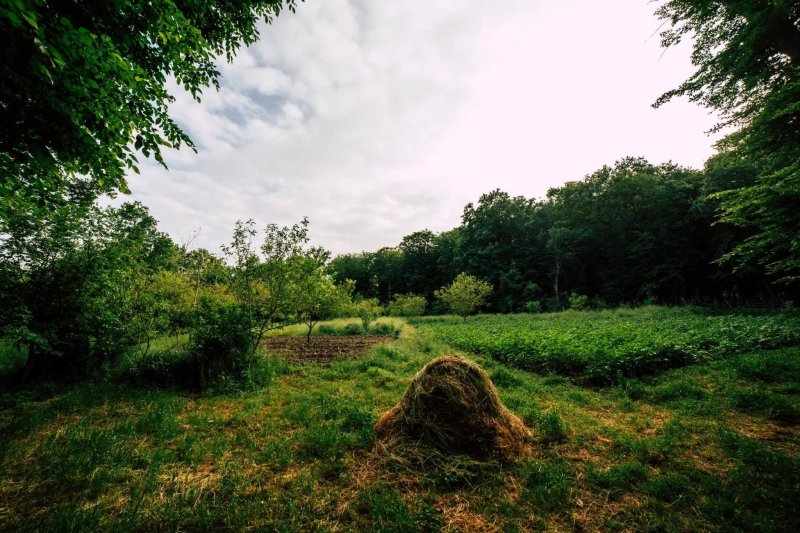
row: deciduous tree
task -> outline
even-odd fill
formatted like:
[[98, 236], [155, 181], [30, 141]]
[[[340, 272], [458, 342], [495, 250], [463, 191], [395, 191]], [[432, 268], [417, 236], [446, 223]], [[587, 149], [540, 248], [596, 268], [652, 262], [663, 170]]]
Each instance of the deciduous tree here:
[[169, 114], [168, 105], [175, 99], [168, 89], [171, 79], [198, 100], [204, 87], [218, 87], [220, 73], [214, 61], [220, 55], [231, 61], [240, 47], [257, 41], [259, 20], [270, 21], [285, 8], [294, 10], [295, 0], [194, 1], [190, 0], [138, 0], [98, 2], [28, 0], [1, 0], [0, 5], [0, 31], [3, 36], [3, 58], [0, 64], [0, 150], [0, 217], [31, 201], [48, 203], [67, 199], [63, 183], [77, 180], [96, 184], [102, 192], [127, 191], [126, 172], [137, 172], [137, 152], [164, 165], [162, 147], [194, 146], [191, 140]]
[[752, 184], [719, 192], [723, 220], [752, 230], [751, 234], [724, 256], [722, 261], [733, 260], [739, 269], [758, 264], [780, 281], [792, 282], [800, 278], [800, 187], [800, 3], [781, 0], [670, 0], [661, 5], [656, 14], [672, 25], [661, 34], [663, 47], [673, 46], [688, 36], [694, 36], [692, 60], [698, 70], [677, 88], [667, 92], [656, 101], [656, 107], [677, 96], [685, 96], [722, 114], [722, 124], [740, 128], [720, 141], [719, 148], [724, 152], [731, 152], [757, 170], [756, 180]]
[[460, 273], [450, 286], [442, 288], [436, 291], [435, 296], [447, 304], [451, 311], [463, 317], [465, 322], [468, 315], [472, 313], [477, 308], [482, 305], [492, 290], [491, 284], [464, 273]]

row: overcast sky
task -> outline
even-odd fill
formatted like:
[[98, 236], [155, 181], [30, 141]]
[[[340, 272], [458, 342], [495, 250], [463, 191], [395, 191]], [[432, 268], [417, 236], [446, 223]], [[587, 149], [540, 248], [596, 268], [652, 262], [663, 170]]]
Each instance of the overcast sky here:
[[179, 91], [171, 112], [197, 144], [198, 154], [186, 149], [166, 154], [169, 172], [153, 164], [142, 164], [142, 174], [129, 177], [132, 197], [148, 206], [163, 230], [180, 242], [202, 227], [196, 244], [215, 252], [228, 240], [235, 220], [253, 218], [259, 223], [289, 224], [309, 216], [312, 241], [338, 254], [396, 245], [404, 235], [426, 228], [439, 232], [458, 225], [465, 204], [496, 188], [527, 197], [542, 197], [549, 188], [584, 176], [627, 155], [644, 156], [654, 163], [669, 161], [698, 168], [713, 151], [714, 138], [705, 134], [716, 121], [707, 111], [685, 101], [674, 101], [654, 111], [650, 105], [662, 92], [676, 86], [692, 72], [688, 47], [661, 50], [654, 4], [646, 0], [474, 1], [387, 1], [309, 0], [264, 29], [259, 43], [241, 52], [232, 65], [223, 64], [220, 91], [207, 90], [200, 105]]

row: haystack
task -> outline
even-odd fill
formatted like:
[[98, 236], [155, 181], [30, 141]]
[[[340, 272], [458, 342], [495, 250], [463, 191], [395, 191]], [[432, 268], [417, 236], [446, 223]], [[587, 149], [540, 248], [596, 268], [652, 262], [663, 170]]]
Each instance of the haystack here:
[[458, 355], [448, 355], [429, 361], [414, 378], [400, 402], [381, 418], [376, 427], [376, 442], [378, 447], [400, 456], [420, 445], [427, 445], [447, 453], [466, 454], [476, 458], [485, 458], [495, 455], [504, 460], [512, 460], [530, 452], [531, 434], [520, 418], [510, 412], [503, 404], [487, 373], [477, 364]]

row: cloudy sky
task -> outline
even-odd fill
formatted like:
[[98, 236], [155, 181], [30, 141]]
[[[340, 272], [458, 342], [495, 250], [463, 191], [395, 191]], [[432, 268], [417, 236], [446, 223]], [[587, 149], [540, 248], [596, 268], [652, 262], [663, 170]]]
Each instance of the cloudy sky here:
[[661, 50], [657, 33], [660, 23], [652, 14], [656, 4], [643, 0], [508, 0], [498, 3], [459, 0], [445, 1], [309, 0], [264, 29], [260, 41], [223, 66], [222, 89], [206, 91], [200, 105], [180, 92], [172, 113], [197, 144], [198, 154], [186, 149], [167, 154], [169, 172], [153, 164], [142, 165], [142, 174], [129, 177], [134, 199], [148, 205], [162, 228], [180, 242], [201, 228], [197, 244], [215, 252], [229, 237], [235, 220], [253, 218], [259, 223], [291, 224], [308, 215], [313, 242], [339, 254], [398, 244], [403, 236], [420, 229], [447, 230], [459, 224], [464, 204], [495, 188], [530, 197], [542, 197], [549, 188], [581, 177], [626, 155], [646, 156], [653, 163], [670, 161], [699, 168], [712, 151], [713, 138], [705, 133], [716, 121], [707, 111], [685, 101], [674, 101], [655, 111], [649, 104], [690, 74], [689, 47]]

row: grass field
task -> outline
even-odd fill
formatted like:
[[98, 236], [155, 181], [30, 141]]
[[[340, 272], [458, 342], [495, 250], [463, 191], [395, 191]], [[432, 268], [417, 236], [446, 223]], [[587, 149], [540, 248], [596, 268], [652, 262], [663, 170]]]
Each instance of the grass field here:
[[[800, 425], [800, 349], [789, 342], [766, 334], [789, 331], [787, 315], [709, 317], [738, 330], [739, 320], [755, 320], [768, 342], [754, 347], [752, 334], [737, 336], [721, 331], [727, 347], [686, 366], [639, 378], [625, 377], [604, 388], [582, 386], [558, 374], [543, 375], [515, 368], [488, 356], [467, 353], [488, 371], [508, 407], [524, 418], [535, 434], [534, 455], [507, 464], [456, 457], [438, 469], [412, 470], [372, 452], [374, 422], [399, 399], [414, 373], [435, 356], [453, 352], [457, 338], [469, 338], [482, 324], [509, 321], [528, 340], [522, 321], [536, 322], [540, 317], [476, 317], [464, 325], [445, 319], [404, 326], [400, 340], [372, 348], [363, 356], [339, 360], [331, 364], [282, 364], [272, 384], [241, 394], [199, 397], [178, 391], [141, 389], [115, 384], [86, 384], [33, 396], [29, 393], [5, 394], [0, 417], [0, 530], [67, 529], [237, 529], [359, 531], [479, 530], [729, 530], [790, 531], [800, 529]], [[558, 346], [575, 347], [604, 338], [597, 326], [603, 322], [622, 339], [633, 323], [646, 324], [653, 318], [629, 312], [547, 316], [551, 328], [568, 330], [584, 319], [593, 324]], [[646, 346], [658, 346], [674, 332], [685, 333], [680, 342], [700, 338], [690, 326], [674, 326], [646, 330], [659, 335]], [[638, 311], [645, 315], [671, 312], [651, 309]]]

